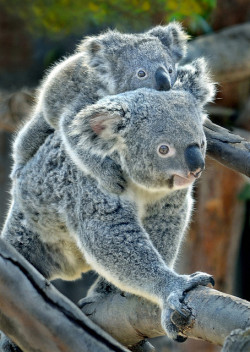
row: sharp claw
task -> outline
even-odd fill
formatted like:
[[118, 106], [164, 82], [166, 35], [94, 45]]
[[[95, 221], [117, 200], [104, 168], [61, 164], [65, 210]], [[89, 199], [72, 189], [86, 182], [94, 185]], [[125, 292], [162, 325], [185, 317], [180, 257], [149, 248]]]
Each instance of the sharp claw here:
[[178, 313], [180, 315], [184, 318], [186, 319], [189, 318], [189, 317], [191, 314], [190, 310], [187, 309], [183, 307], [180, 309], [176, 309], [176, 310]]
[[213, 277], [210, 277], [210, 282], [214, 288], [215, 285], [215, 281]]
[[177, 342], [182, 343], [186, 341], [187, 339], [187, 337], [181, 335], [177, 335], [176, 339], [173, 339]]

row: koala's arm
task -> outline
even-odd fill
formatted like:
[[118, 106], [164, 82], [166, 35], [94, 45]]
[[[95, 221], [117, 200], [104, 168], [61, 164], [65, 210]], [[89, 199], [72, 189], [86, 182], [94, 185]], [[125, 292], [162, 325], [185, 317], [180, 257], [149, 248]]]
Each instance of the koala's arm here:
[[[82, 221], [81, 215], [85, 211], [79, 208], [76, 213], [75, 226], [74, 232], [78, 235], [78, 241], [82, 248], [87, 262], [102, 276], [120, 289], [136, 295], [142, 296], [160, 305], [163, 310], [162, 315], [162, 321], [168, 333], [171, 337], [176, 338], [177, 332], [173, 329], [167, 328], [170, 320], [166, 320], [171, 311], [178, 310], [183, 316], [181, 300], [183, 293], [200, 284], [205, 285], [211, 282], [211, 276], [207, 274], [201, 273], [193, 276], [185, 275], [179, 275], [169, 268], [157, 250], [152, 243], [148, 235], [139, 223], [134, 211], [133, 205], [126, 202], [121, 202], [113, 203], [106, 199], [105, 203], [96, 204], [95, 211], [89, 218]], [[104, 216], [105, 204], [107, 208]], [[105, 215], [105, 222], [102, 220]]]

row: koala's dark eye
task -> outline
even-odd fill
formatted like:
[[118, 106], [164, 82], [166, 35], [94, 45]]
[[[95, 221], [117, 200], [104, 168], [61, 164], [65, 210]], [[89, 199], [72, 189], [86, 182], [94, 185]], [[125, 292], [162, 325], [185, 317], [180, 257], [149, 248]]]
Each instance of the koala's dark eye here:
[[146, 76], [146, 72], [144, 70], [140, 70], [137, 72], [137, 76], [141, 78], [144, 78]]
[[164, 155], [168, 154], [169, 150], [169, 147], [168, 146], [163, 144], [164, 145], [160, 145], [158, 148], [158, 152], [162, 155]]
[[201, 148], [203, 148], [205, 144], [204, 139], [201, 143]]
[[168, 72], [171, 74], [173, 71], [172, 67], [169, 67]]

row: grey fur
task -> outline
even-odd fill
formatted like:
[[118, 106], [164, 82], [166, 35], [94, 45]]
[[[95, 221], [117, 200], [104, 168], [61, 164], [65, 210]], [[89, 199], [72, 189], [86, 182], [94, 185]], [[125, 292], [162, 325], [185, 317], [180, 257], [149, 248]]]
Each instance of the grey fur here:
[[[69, 122], [74, 120], [75, 116], [88, 105], [92, 104], [102, 97], [144, 87], [159, 89], [163, 89], [156, 81], [155, 72], [160, 68], [172, 87], [176, 78], [175, 64], [185, 55], [187, 36], [179, 23], [172, 23], [166, 26], [159, 26], [141, 34], [122, 34], [117, 31], [110, 31], [95, 37], [89, 37], [82, 41], [75, 54], [56, 65], [47, 76], [41, 86], [37, 101], [32, 117], [19, 132], [15, 141], [13, 155], [14, 161], [13, 176], [18, 175], [19, 171], [36, 152], [53, 128], [57, 129], [61, 121], [61, 132], [67, 142], [67, 148], [74, 148], [74, 140], [67, 129]], [[120, 168], [114, 161], [109, 158], [102, 160], [95, 153], [94, 147], [91, 155], [83, 145], [80, 155], [75, 153], [74, 160], [82, 170], [97, 178], [101, 185], [108, 190], [117, 193], [123, 192], [125, 185], [125, 181]], [[147, 73], [146, 77], [139, 78], [136, 73], [143, 68]], [[172, 72], [168, 73], [171, 68]]]
[[[190, 219], [192, 207], [192, 185], [195, 177], [190, 173], [185, 157], [186, 148], [195, 147], [203, 161], [205, 154], [206, 145], [202, 122], [204, 118], [203, 106], [204, 102], [212, 99], [213, 85], [201, 68], [204, 64], [202, 60], [197, 60], [193, 65], [181, 68], [175, 88], [167, 92], [160, 92], [145, 88], [104, 98], [96, 103], [83, 109], [67, 127], [75, 140], [76, 152], [86, 143], [88, 148], [92, 147], [103, 156], [108, 155], [119, 164], [128, 184], [126, 191], [120, 196], [110, 193], [99, 187], [96, 179], [83, 172], [68, 156], [61, 130], [55, 132], [49, 136], [36, 154], [29, 160], [13, 183], [12, 198], [12, 205], [4, 227], [2, 236], [20, 252], [48, 279], [58, 278], [75, 279], [83, 272], [93, 269], [112, 285], [120, 289], [146, 298], [159, 304], [162, 309], [162, 323], [170, 337], [177, 338], [178, 330], [171, 322], [170, 316], [174, 309], [187, 316], [181, 304], [184, 292], [198, 285], [206, 285], [214, 281], [209, 274], [197, 273], [190, 275], [178, 275], [174, 270], [174, 264], [186, 229]], [[108, 288], [100, 279], [90, 295], [103, 293]], [[161, 144], [169, 146], [169, 152], [165, 155], [159, 154]]]

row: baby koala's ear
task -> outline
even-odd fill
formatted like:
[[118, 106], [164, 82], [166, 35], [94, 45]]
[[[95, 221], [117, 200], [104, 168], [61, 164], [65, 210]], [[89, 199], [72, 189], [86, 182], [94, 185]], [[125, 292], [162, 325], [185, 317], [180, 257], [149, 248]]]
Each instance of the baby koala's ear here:
[[207, 102], [212, 102], [215, 96], [216, 90], [216, 83], [212, 82], [209, 70], [206, 62], [204, 58], [199, 58], [189, 64], [182, 66], [177, 67], [177, 79], [174, 86], [174, 89], [183, 89], [191, 93], [195, 98], [202, 108]]
[[175, 62], [177, 62], [183, 58], [185, 56], [186, 52], [187, 41], [189, 37], [187, 33], [183, 29], [181, 24], [177, 22], [173, 22], [165, 26], [157, 26], [148, 31], [147, 33], [158, 38], [162, 43], [170, 52]]
[[77, 47], [77, 52], [82, 52], [86, 54], [88, 61], [92, 61], [96, 54], [100, 53], [103, 48], [103, 44], [99, 38], [94, 36], [93, 37], [89, 36], [91, 37], [87, 37], [81, 41], [81, 42]]
[[124, 118], [125, 114], [124, 108], [121, 104], [114, 102], [108, 98], [105, 98], [97, 103], [89, 106], [78, 114], [77, 118], [74, 123], [75, 125], [71, 130], [76, 130], [85, 148], [94, 148], [97, 153], [103, 155], [111, 154], [116, 148], [119, 148], [119, 143], [121, 142], [122, 138], [119, 132], [124, 126], [125, 124]]

